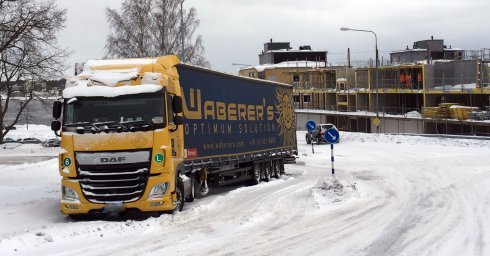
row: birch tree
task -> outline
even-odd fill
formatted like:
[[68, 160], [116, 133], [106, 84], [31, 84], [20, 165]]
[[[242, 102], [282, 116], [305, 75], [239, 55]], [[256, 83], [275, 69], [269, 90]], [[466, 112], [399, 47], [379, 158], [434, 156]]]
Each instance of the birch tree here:
[[[119, 58], [154, 57], [164, 55], [178, 55], [181, 61], [203, 66], [210, 66], [204, 55], [204, 49], [202, 37], [201, 35], [194, 36], [200, 22], [197, 18], [197, 13], [195, 8], [183, 9], [183, 25], [181, 28], [181, 6], [182, 0], [123, 0], [121, 10], [106, 8], [106, 16], [111, 28], [106, 44], [106, 57]], [[182, 48], [181, 38], [182, 34], [184, 37], [184, 48], [185, 56], [181, 56], [181, 46]]]

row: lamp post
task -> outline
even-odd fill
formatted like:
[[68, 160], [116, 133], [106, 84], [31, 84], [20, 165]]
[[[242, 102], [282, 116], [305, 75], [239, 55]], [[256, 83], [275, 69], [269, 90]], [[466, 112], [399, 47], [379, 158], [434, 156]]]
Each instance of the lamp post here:
[[375, 74], [375, 79], [376, 87], [375, 85], [376, 93], [376, 102], [375, 107], [376, 117], [378, 124], [376, 127], [377, 133], [379, 133], [379, 116], [378, 103], [379, 105], [378, 96], [378, 76], [379, 60], [378, 53], [377, 40], [377, 36], [375, 32], [370, 30], [354, 29], [345, 27], [341, 27], [340, 30], [343, 31], [349, 31], [366, 32], [371, 33], [374, 35], [375, 39], [375, 69], [376, 67]]
[[181, 3], [180, 7], [181, 21], [181, 55], [181, 61], [184, 61], [185, 48], [184, 45], [184, 25], [183, 8], [183, 2], [186, 0], [182, 0]]

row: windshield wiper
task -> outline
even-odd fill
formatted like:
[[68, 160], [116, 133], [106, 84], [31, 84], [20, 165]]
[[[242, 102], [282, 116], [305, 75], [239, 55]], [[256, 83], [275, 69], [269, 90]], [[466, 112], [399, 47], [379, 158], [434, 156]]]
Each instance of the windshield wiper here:
[[89, 122], [74, 122], [76, 123], [65, 124], [64, 127], [75, 127], [75, 131], [80, 134], [86, 133], [85, 132], [86, 130], [90, 131], [92, 133], [100, 133], [100, 129], [96, 127], [93, 123]]
[[113, 121], [110, 121], [106, 122], [102, 122], [94, 123], [93, 125], [100, 131], [102, 131], [108, 133], [113, 130], [119, 132], [128, 131], [128, 128], [122, 124], [118, 122]]
[[121, 122], [120, 124], [126, 127], [129, 131], [133, 132], [138, 131], [147, 131], [152, 129], [153, 128], [153, 124], [151, 122], [144, 120], [139, 120], [135, 121], [129, 121]]

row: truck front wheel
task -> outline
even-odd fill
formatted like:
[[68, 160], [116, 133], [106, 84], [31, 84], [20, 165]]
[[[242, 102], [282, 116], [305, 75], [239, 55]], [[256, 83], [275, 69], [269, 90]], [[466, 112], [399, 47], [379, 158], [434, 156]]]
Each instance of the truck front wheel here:
[[183, 199], [184, 193], [184, 185], [182, 180], [180, 179], [182, 178], [178, 178], [177, 180], [176, 189], [175, 187], [176, 200], [174, 203], [176, 206], [174, 210], [172, 212], [178, 211], [179, 212], [183, 210], [184, 204], [184, 197]]

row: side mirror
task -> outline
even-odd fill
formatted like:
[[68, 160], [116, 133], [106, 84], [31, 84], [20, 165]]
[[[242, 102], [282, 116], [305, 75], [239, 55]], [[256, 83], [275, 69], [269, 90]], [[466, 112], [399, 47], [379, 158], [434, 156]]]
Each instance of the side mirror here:
[[61, 122], [57, 120], [53, 121], [52, 120], [51, 126], [51, 130], [55, 132], [59, 131], [61, 127]]
[[174, 116], [173, 119], [174, 124], [178, 126], [178, 125], [182, 125], [184, 122], [184, 120], [182, 116]]
[[182, 113], [183, 109], [182, 102], [182, 98], [179, 96], [174, 96], [172, 102], [172, 106], [174, 114], [175, 113]]
[[54, 101], [53, 104], [53, 118], [56, 119], [60, 118], [61, 117], [62, 103], [59, 101]]

